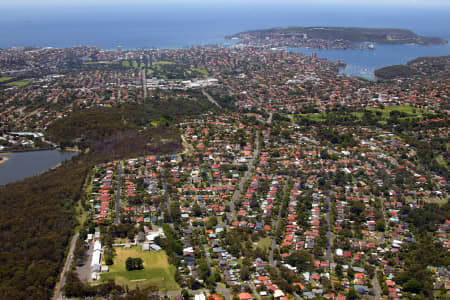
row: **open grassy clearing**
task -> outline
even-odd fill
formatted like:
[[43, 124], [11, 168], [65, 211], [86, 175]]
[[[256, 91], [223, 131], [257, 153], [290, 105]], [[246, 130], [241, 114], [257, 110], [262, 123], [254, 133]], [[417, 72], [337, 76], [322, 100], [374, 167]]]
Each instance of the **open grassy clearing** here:
[[264, 250], [268, 250], [271, 246], [272, 242], [272, 238], [268, 237], [265, 237], [260, 239], [255, 246], [255, 248], [259, 248]]
[[422, 114], [425, 110], [414, 107], [406, 105], [400, 105], [398, 106], [387, 106], [383, 108], [367, 108], [367, 110], [377, 112], [375, 111], [379, 111], [381, 112], [383, 117], [385, 118], [389, 118], [391, 112], [394, 111], [398, 111], [404, 113], [408, 115], [408, 117], [422, 117]]
[[87, 214], [88, 214], [87, 210], [84, 209], [81, 203], [81, 201], [78, 201], [76, 208], [75, 208], [77, 216], [77, 220], [78, 224], [75, 229], [75, 232], [77, 232], [81, 229], [83, 224], [84, 224], [87, 219]]
[[17, 80], [19, 81], [15, 81], [4, 84], [4, 86], [19, 86], [19, 87], [28, 85], [31, 81], [32, 80]]
[[444, 197], [440, 197], [435, 196], [428, 198], [426, 201], [426, 202], [431, 203], [435, 203], [439, 205], [440, 206], [441, 206], [447, 203], [448, 200]]
[[[165, 251], [156, 252], [152, 251], [143, 252], [140, 247], [125, 248], [117, 247], [116, 249], [116, 255], [114, 258], [114, 264], [110, 266], [109, 272], [101, 275], [101, 280], [114, 279], [118, 285], [126, 285], [130, 288], [134, 288], [138, 285], [143, 288], [149, 285], [154, 285], [161, 291], [166, 291], [179, 290], [180, 288], [174, 279], [175, 271], [175, 267], [169, 264]], [[142, 270], [126, 271], [125, 262], [128, 257], [139, 258], [143, 260], [144, 269]]]
[[123, 60], [121, 63], [122, 67], [127, 68], [133, 68], [137, 70], [144, 69], [146, 66], [144, 62], [140, 61], [139, 62], [135, 60], [127, 61], [129, 60]]
[[284, 117], [289, 118], [291, 122], [295, 122], [295, 114], [285, 114], [287, 115], [283, 115]]
[[8, 81], [12, 79], [14, 79], [14, 77], [0, 77], [0, 83], [3, 82]]
[[[195, 68], [191, 67], [191, 69], [193, 72], [197, 72], [203, 74], [205, 77], [208, 76], [208, 72], [206, 70], [198, 68]], [[189, 72], [191, 72], [190, 70]]]
[[165, 61], [160, 61], [158, 62], [154, 62], [153, 65], [164, 65], [175, 64], [175, 62]]
[[436, 157], [436, 159], [440, 165], [444, 166], [444, 167], [448, 168], [448, 165], [446, 161], [443, 156], [444, 155], [440, 155]]
[[131, 241], [127, 238], [115, 238], [113, 241], [114, 244], [119, 244], [128, 243]]
[[[78, 201], [75, 209], [76, 209], [78, 225], [75, 229], [75, 232], [81, 231], [80, 230], [87, 219], [88, 213], [87, 209], [83, 208], [82, 203], [82, 201]], [[91, 176], [93, 176], [93, 172], [92, 168], [88, 176], [86, 177], [85, 182], [83, 188], [84, 194], [88, 195], [92, 193], [93, 189], [93, 185], [91, 180]]]
[[[186, 80], [194, 78], [204, 78], [208, 76], [208, 72], [203, 69], [196, 68], [192, 65], [188, 65], [180, 64], [173, 62], [162, 61], [153, 63], [147, 70], [147, 77], [156, 77], [162, 79], [166, 79], [174, 81], [179, 81]], [[141, 62], [141, 67], [143, 66]]]
[[[400, 105], [398, 106], [387, 106], [383, 108], [379, 108], [371, 107], [366, 108], [367, 111], [371, 111], [375, 113], [382, 113], [379, 117], [379, 124], [386, 124], [386, 120], [391, 117], [390, 112], [397, 111], [406, 115], [397, 119], [420, 118], [422, 118], [426, 111], [422, 109], [406, 105]], [[307, 113], [297, 115], [297, 116], [308, 119], [312, 121], [319, 122], [325, 122], [327, 118], [327, 113]], [[364, 114], [365, 113], [360, 111], [358, 112], [354, 112], [348, 113], [360, 120], [363, 118]], [[284, 115], [292, 120], [295, 120], [295, 115]]]
[[88, 65], [114, 65], [118, 64], [118, 62], [112, 61], [86, 61], [88, 62], [84, 62], [83, 64]]
[[300, 114], [301, 117], [304, 117], [312, 121], [320, 122], [324, 122], [326, 119], [326, 115], [322, 113], [312, 113], [308, 114]]

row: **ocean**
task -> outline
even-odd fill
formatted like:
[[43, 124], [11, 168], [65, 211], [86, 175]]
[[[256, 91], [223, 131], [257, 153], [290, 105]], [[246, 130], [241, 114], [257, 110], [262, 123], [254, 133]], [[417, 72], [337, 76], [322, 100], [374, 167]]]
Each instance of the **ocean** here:
[[[162, 4], [118, 5], [27, 6], [17, 7], [0, 5], [1, 13], [0, 26], [1, 30], [0, 47], [5, 48], [16, 46], [39, 46], [68, 47], [80, 45], [95, 45], [105, 49], [113, 49], [120, 45], [125, 49], [138, 48], [178, 48], [201, 45], [226, 44], [225, 36], [242, 31], [280, 26], [344, 26], [401, 28], [410, 29], [421, 35], [438, 36], [450, 40], [450, 6], [443, 8], [432, 8], [388, 6], [369, 6], [276, 4], [218, 4], [190, 4], [166, 5]], [[300, 49], [300, 53], [309, 54], [316, 51], [319, 57], [347, 62], [348, 66], [343, 72], [349, 74], [371, 78], [374, 69], [387, 65], [400, 64], [419, 56], [450, 55], [450, 45], [441, 46], [418, 46], [406, 45], [398, 46], [376, 45], [376, 50], [324, 50]]]

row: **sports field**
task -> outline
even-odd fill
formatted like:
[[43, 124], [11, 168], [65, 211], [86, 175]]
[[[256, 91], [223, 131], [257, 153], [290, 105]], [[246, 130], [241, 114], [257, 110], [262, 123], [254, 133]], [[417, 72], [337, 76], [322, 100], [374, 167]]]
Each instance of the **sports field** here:
[[[169, 264], [165, 251], [156, 252], [152, 251], [142, 251], [140, 247], [134, 247], [126, 249], [121, 247], [115, 248], [117, 254], [114, 258], [114, 264], [109, 267], [109, 272], [101, 275], [101, 280], [114, 279], [118, 285], [126, 285], [130, 288], [134, 288], [138, 285], [143, 288], [149, 285], [154, 285], [161, 291], [168, 291], [179, 290], [180, 288], [174, 279], [175, 267]], [[138, 258], [142, 258], [144, 267], [143, 270], [126, 271], [125, 262], [128, 257]]]

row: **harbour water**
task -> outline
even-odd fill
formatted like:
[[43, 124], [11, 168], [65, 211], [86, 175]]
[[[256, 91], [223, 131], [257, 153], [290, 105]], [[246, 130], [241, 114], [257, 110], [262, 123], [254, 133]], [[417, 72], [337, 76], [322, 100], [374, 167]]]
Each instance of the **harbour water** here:
[[307, 49], [303, 48], [299, 49], [290, 49], [290, 51], [299, 52], [304, 55], [310, 55], [314, 52], [317, 53], [317, 57], [333, 61], [343, 61], [348, 65], [342, 69], [340, 73], [355, 76], [362, 77], [371, 80], [376, 79], [373, 73], [378, 68], [391, 65], [404, 64], [418, 57], [425, 56], [439, 56], [450, 55], [450, 49], [449, 45], [422, 46], [416, 45], [385, 45], [375, 44], [375, 50], [335, 50]]
[[[56, 5], [16, 6], [12, 3], [2, 8], [0, 48], [6, 48], [16, 46], [36, 46], [69, 47], [80, 45], [95, 45], [105, 49], [112, 49], [120, 45], [125, 49], [145, 47], [150, 48], [179, 48], [192, 46], [229, 43], [223, 37], [243, 31], [284, 26], [338, 26], [396, 28], [410, 29], [420, 35], [435, 36], [450, 40], [450, 6], [440, 7], [428, 7], [397, 5], [327, 5], [284, 3], [242, 3], [176, 3], [150, 2], [146, 4], [126, 5]], [[375, 45], [375, 50], [328, 50], [300, 49], [301, 53], [308, 55], [316, 51], [319, 57], [335, 61], [340, 60], [348, 64], [342, 73], [373, 79], [373, 70], [384, 66], [403, 63], [420, 56], [450, 55], [450, 45], [441, 46], [389, 45]]]
[[44, 150], [42, 151], [37, 151], [21, 152], [6, 154], [0, 154], [0, 157], [7, 157], [8, 161], [0, 163], [0, 185], [3, 185], [12, 182], [18, 181], [38, 174], [56, 166], [60, 163], [71, 158], [77, 154], [77, 152], [64, 152], [53, 150]]

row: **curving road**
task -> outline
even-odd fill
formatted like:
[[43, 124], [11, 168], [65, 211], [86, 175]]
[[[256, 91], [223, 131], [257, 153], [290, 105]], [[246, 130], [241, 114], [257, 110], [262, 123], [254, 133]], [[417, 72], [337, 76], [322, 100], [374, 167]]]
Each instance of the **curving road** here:
[[62, 290], [65, 284], [66, 280], [66, 274], [69, 270], [72, 264], [74, 249], [75, 251], [76, 242], [78, 238], [79, 235], [78, 231], [72, 238], [70, 245], [69, 251], [67, 255], [63, 270], [61, 271], [60, 276], [59, 282], [56, 283], [53, 299], [65, 299], [64, 295]]

